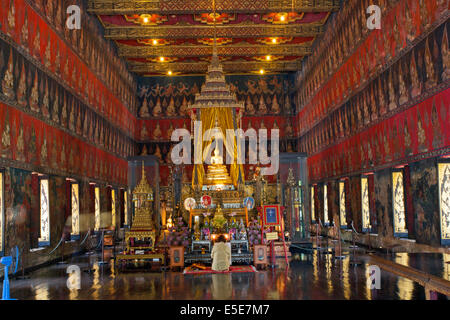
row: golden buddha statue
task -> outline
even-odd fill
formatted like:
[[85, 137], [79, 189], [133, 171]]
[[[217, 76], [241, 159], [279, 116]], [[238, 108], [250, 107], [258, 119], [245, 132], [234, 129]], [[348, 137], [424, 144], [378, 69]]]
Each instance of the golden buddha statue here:
[[227, 221], [223, 214], [220, 204], [218, 204], [212, 223], [212, 224], [215, 228], [222, 229], [225, 224]]
[[227, 185], [232, 184], [232, 182], [227, 169], [226, 165], [223, 164], [223, 158], [218, 154], [220, 153], [216, 144], [216, 147], [214, 151], [214, 155], [211, 159], [211, 163], [208, 168], [206, 179], [206, 184], [211, 185]]
[[13, 91], [14, 83], [14, 79], [13, 70], [14, 68], [12, 54], [12, 49], [10, 49], [10, 53], [8, 61], [8, 66], [5, 73], [2, 83], [2, 90], [4, 95], [8, 98], [13, 98], [14, 96], [14, 89]]

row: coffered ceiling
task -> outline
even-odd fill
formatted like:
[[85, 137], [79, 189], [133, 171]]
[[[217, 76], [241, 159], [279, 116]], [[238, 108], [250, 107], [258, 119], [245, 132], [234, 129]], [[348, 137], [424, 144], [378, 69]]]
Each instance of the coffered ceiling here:
[[129, 0], [88, 0], [88, 12], [97, 15], [105, 30], [105, 37], [116, 42], [120, 56], [127, 60], [130, 71], [142, 76], [181, 75], [204, 75], [212, 54], [213, 36], [215, 27], [217, 37], [218, 53], [227, 74], [280, 73], [299, 70], [302, 59], [311, 53], [311, 46], [316, 37], [324, 32], [324, 25], [328, 20], [330, 13], [339, 9], [339, 0], [215, 0], [216, 12], [214, 17], [213, 0], [149, 0], [145, 1]]

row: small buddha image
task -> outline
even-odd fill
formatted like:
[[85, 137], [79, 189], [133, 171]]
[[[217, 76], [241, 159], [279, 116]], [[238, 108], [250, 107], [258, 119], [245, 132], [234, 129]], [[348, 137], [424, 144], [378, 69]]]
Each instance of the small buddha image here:
[[417, 125], [418, 143], [419, 147], [418, 148], [419, 152], [424, 152], [428, 151], [428, 149], [426, 145], [426, 136], [424, 128], [423, 130], [422, 122], [420, 114], [420, 112], [418, 112], [417, 117]]
[[433, 101], [433, 105], [431, 119], [433, 131], [433, 140], [432, 145], [435, 150], [437, 148], [441, 145], [442, 141], [442, 133], [441, 126], [437, 112], [435, 101]]
[[9, 4], [9, 8], [7, 16], [7, 20], [6, 29], [8, 35], [10, 36], [14, 36], [15, 34], [15, 28], [16, 24], [15, 17], [15, 13], [16, 13], [14, 1], [10, 1]]
[[279, 114], [280, 112], [280, 107], [277, 100], [277, 96], [275, 95], [274, 94], [272, 101], [272, 105], [271, 109], [272, 113]]
[[29, 41], [28, 20], [28, 12], [26, 9], [24, 15], [24, 21], [21, 30], [21, 47], [27, 52], [29, 52], [29, 46], [28, 39]]
[[186, 98], [186, 96], [183, 96], [183, 99], [179, 110], [179, 114], [182, 116], [188, 115], [187, 114], [187, 110], [188, 104]]
[[19, 134], [17, 138], [16, 145], [16, 160], [23, 161], [25, 160], [24, 151], [24, 139], [23, 124], [21, 121], [19, 128]]
[[411, 77], [411, 89], [410, 87], [411, 96], [413, 99], [420, 95], [422, 92], [422, 84], [419, 79], [418, 74], [415, 56], [413, 51], [411, 55], [410, 71]]
[[48, 85], [48, 81], [45, 81], [44, 98], [43, 96], [42, 103], [42, 110], [41, 110], [44, 117], [48, 119], [50, 118], [49, 107], [49, 94]]
[[169, 104], [166, 111], [166, 115], [169, 116], [174, 116], [176, 115], [176, 111], [175, 104], [173, 97], [171, 97]]
[[162, 133], [159, 122], [157, 122], [156, 126], [153, 132], [153, 139], [156, 140], [160, 140], [162, 137]]
[[292, 137], [293, 135], [293, 130], [292, 125], [290, 119], [287, 120], [287, 125], [285, 131], [285, 135], [288, 137]]
[[141, 139], [145, 141], [146, 140], [148, 139], [148, 132], [145, 124], [143, 124], [141, 134]]
[[436, 75], [429, 47], [428, 42], [428, 38], [427, 41], [425, 45], [426, 49], [425, 50], [425, 67], [427, 76], [427, 80], [425, 84], [426, 88], [429, 89], [435, 87], [437, 83]]
[[50, 36], [49, 34], [48, 38], [44, 55], [44, 64], [46, 68], [50, 68], [52, 62], [51, 51], [51, 43]]
[[264, 100], [264, 96], [262, 95], [261, 95], [259, 100], [258, 111], [259, 114], [263, 115], [267, 114], [267, 108], [266, 104]]
[[443, 71], [441, 76], [443, 81], [450, 79], [450, 54], [448, 37], [448, 33], [446, 29], [447, 28], [444, 28], [441, 51], [442, 51], [442, 59]]
[[38, 80], [38, 74], [36, 70], [35, 72], [34, 79], [29, 100], [29, 105], [32, 111], [36, 112], [40, 112], [39, 101]]
[[142, 151], [140, 155], [142, 156], [147, 155], [148, 155], [148, 153], [146, 145], [144, 145]]
[[11, 137], [9, 119], [9, 111], [6, 111], [6, 115], [4, 120], [3, 131], [1, 137], [1, 145], [2, 145], [1, 149], [2, 151], [1, 156], [4, 158], [11, 157]]
[[287, 114], [291, 114], [292, 110], [290, 98], [288, 93], [285, 97], [284, 108], [284, 112]]
[[26, 93], [27, 95], [26, 78], [26, 74], [25, 69], [24, 67], [25, 63], [22, 63], [22, 65], [19, 82], [16, 95], [17, 97], [17, 101], [20, 106], [25, 107], [27, 104], [27, 100]]
[[14, 99], [14, 89], [13, 91], [14, 83], [14, 68], [12, 50], [11, 48], [10, 51], [7, 68], [2, 81], [2, 91], [5, 96], [10, 99]]
[[59, 93], [58, 89], [55, 89], [55, 93], [53, 105], [52, 110], [52, 120], [56, 122], [57, 123], [59, 123]]
[[399, 79], [399, 105], [402, 105], [409, 101], [408, 95], [403, 77], [402, 65], [400, 62], [399, 69], [398, 77]]
[[397, 108], [396, 95], [392, 78], [392, 72], [393, 71], [389, 72], [388, 86], [389, 98], [389, 106], [388, 104], [389, 111], [391, 111]]
[[167, 131], [166, 138], [167, 140], [171, 140], [172, 134], [174, 130], [173, 124], [171, 122], [169, 128]]
[[161, 164], [163, 162], [162, 157], [161, 151], [159, 147], [159, 145], [156, 145], [155, 151], [153, 155], [157, 157], [159, 160]]
[[154, 117], [158, 117], [162, 115], [162, 110], [160, 98], [158, 96], [157, 102], [154, 108], [153, 109], [152, 114]]

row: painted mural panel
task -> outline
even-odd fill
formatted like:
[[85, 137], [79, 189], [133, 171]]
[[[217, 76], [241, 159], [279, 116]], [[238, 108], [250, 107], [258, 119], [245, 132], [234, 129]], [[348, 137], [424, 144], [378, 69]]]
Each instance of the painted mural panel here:
[[328, 204], [328, 187], [325, 183], [324, 188], [323, 198], [324, 204], [324, 225], [329, 225], [329, 221]]
[[406, 218], [405, 203], [404, 194], [403, 171], [393, 171], [392, 174], [392, 180], [393, 192], [392, 194], [394, 226], [394, 235], [400, 237], [406, 237], [408, 233], [406, 226]]
[[112, 221], [112, 225], [115, 229], [116, 225], [116, 213], [117, 215], [116, 208], [116, 194], [115, 189], [112, 189], [111, 192], [111, 207]]
[[450, 163], [438, 163], [438, 170], [439, 192], [438, 190], [439, 196], [440, 221], [441, 231], [441, 244], [446, 245], [450, 244]]
[[40, 182], [40, 230], [39, 245], [41, 246], [50, 244], [50, 214], [49, 191], [49, 179], [41, 179]]
[[345, 182], [343, 181], [339, 181], [339, 202], [340, 220], [340, 224], [341, 228], [345, 228], [347, 227], [346, 214], [346, 201], [345, 186]]
[[124, 191], [124, 225], [128, 225], [128, 192], [126, 191]]
[[77, 184], [72, 184], [71, 187], [71, 197], [72, 217], [72, 230], [71, 234], [74, 235], [79, 235], [80, 233], [80, 218], [79, 197], [79, 185]]
[[95, 214], [95, 230], [99, 230], [101, 225], [101, 221], [100, 202], [100, 189], [99, 187], [95, 187], [94, 190], [94, 196], [95, 206], [94, 210]]
[[361, 180], [361, 189], [362, 211], [362, 228], [363, 232], [370, 230], [370, 210], [369, 197], [369, 193], [368, 178], [366, 177], [362, 177]]

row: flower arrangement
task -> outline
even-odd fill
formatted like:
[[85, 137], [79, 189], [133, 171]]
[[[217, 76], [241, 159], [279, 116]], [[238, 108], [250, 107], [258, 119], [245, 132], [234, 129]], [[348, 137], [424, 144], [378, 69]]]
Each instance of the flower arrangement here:
[[167, 238], [167, 242], [169, 246], [182, 246], [187, 247], [189, 244], [189, 228], [184, 222], [182, 217], [178, 217], [175, 221], [173, 226], [172, 227], [168, 229], [169, 233]]
[[[250, 245], [256, 245], [261, 244], [261, 231], [262, 227], [258, 220], [256, 219], [252, 219], [254, 220], [251, 220], [247, 229], [248, 239]], [[262, 231], [264, 236], [263, 244], [267, 244], [268, 242], [265, 237], [265, 234], [270, 231], [268, 230], [270, 229], [266, 229]]]

